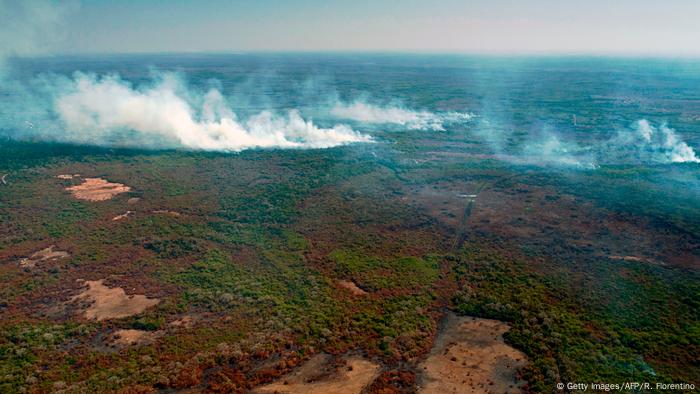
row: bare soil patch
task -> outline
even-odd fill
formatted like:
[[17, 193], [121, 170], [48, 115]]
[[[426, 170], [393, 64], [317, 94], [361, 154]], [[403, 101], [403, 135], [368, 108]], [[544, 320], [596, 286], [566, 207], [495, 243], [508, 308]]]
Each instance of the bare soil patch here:
[[644, 257], [633, 256], [627, 255], [623, 256], [619, 255], [609, 255], [608, 258], [612, 260], [621, 260], [629, 262], [645, 263], [659, 265], [667, 265], [662, 262], [652, 259]]
[[75, 198], [91, 201], [102, 201], [111, 199], [118, 194], [130, 191], [131, 187], [118, 183], [112, 183], [100, 178], [86, 178], [82, 184], [68, 187], [65, 189], [72, 193]]
[[357, 296], [365, 295], [368, 293], [364, 290], [358, 287], [354, 282], [350, 281], [342, 280], [338, 280], [337, 282], [340, 287], [345, 289], [349, 291], [354, 295], [359, 295]]
[[116, 331], [109, 337], [108, 341], [110, 345], [118, 346], [122, 347], [136, 345], [144, 345], [152, 343], [158, 338], [163, 335], [163, 331], [148, 331], [132, 329], [121, 329]]
[[48, 261], [56, 260], [67, 257], [70, 255], [64, 251], [54, 250], [55, 246], [53, 245], [47, 248], [43, 249], [32, 254], [30, 257], [21, 259], [19, 262], [19, 266], [22, 268], [31, 268], [35, 267], [38, 263]]
[[186, 315], [169, 323], [170, 326], [177, 327], [186, 327], [184, 328], [190, 327], [194, 324], [194, 320], [195, 319], [190, 316]]
[[270, 384], [257, 388], [255, 393], [294, 393], [317, 394], [346, 394], [359, 393], [377, 377], [380, 369], [379, 365], [360, 357], [349, 357], [340, 365], [333, 364], [333, 357], [326, 354], [320, 354], [315, 356], [291, 373]]
[[425, 361], [419, 364], [420, 378], [420, 393], [430, 394], [435, 393], [521, 393], [523, 382], [518, 380], [517, 371], [528, 363], [525, 354], [505, 344], [502, 335], [510, 329], [506, 323], [495, 320], [466, 317], [459, 317], [453, 314], [449, 314], [444, 328], [437, 338], [433, 349]]
[[109, 319], [125, 317], [137, 314], [142, 312], [146, 309], [159, 303], [160, 300], [155, 298], [148, 298], [144, 295], [127, 295], [121, 287], [111, 288], [104, 285], [102, 280], [84, 282], [89, 286], [83, 292], [72, 298], [69, 302], [86, 302], [88, 306], [84, 310], [83, 314], [85, 318], [99, 321]]
[[123, 214], [118, 215], [112, 218], [113, 221], [119, 221], [127, 218], [133, 214], [133, 211], [128, 211]]
[[152, 212], [155, 214], [163, 214], [169, 216], [175, 217], [179, 217], [182, 215], [178, 212], [167, 210], [156, 210]]

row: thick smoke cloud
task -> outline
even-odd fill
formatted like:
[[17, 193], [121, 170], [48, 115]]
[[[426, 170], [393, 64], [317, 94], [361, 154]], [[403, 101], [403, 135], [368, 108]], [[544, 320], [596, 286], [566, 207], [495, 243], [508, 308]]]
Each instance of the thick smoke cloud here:
[[[21, 1], [0, 0], [0, 135], [18, 139], [68, 142], [94, 145], [232, 151], [254, 148], [325, 148], [352, 143], [374, 141], [364, 130], [396, 129], [440, 131], [465, 130], [502, 159], [518, 163], [593, 169], [600, 165], [636, 163], [700, 163], [699, 155], [666, 123], [655, 124], [643, 119], [600, 142], [578, 141], [568, 134], [549, 129], [516, 133], [506, 111], [495, 111], [500, 92], [484, 102], [479, 116], [464, 112], [433, 112], [413, 109], [397, 104], [400, 99], [382, 98], [376, 101], [359, 99], [341, 102], [331, 86], [319, 85], [317, 79], [311, 80], [309, 100], [302, 100], [299, 107], [323, 119], [340, 121], [321, 126], [304, 117], [298, 110], [260, 112], [242, 117], [219, 90], [199, 91], [192, 89], [175, 73], [156, 74], [151, 82], [136, 86], [116, 75], [101, 76], [76, 72], [73, 77], [46, 74], [27, 80], [14, 78], [7, 59], [14, 56], [29, 56], [50, 52], [52, 44], [60, 38], [65, 16], [77, 7], [77, 2], [56, 2], [47, 0]], [[344, 125], [345, 120], [354, 127]]]
[[351, 104], [339, 102], [332, 108], [331, 114], [339, 118], [351, 120], [362, 123], [369, 124], [391, 124], [398, 125], [413, 130], [422, 130], [445, 131], [446, 126], [450, 124], [461, 123], [469, 121], [475, 116], [471, 113], [453, 112], [434, 113], [427, 111], [416, 111], [399, 107], [393, 106], [384, 107], [372, 105], [362, 101], [356, 101]]
[[353, 143], [375, 141], [366, 131], [396, 125], [409, 129], [441, 131], [461, 130], [490, 147], [494, 154], [504, 160], [522, 164], [590, 169], [609, 164], [639, 164], [700, 163], [699, 155], [666, 123], [654, 124], [644, 119], [614, 133], [612, 137], [597, 142], [574, 140], [572, 135], [549, 128], [522, 133], [515, 140], [512, 129], [483, 115], [477, 116], [468, 113], [416, 111], [402, 106], [377, 106], [364, 101], [355, 101], [349, 105], [337, 100], [329, 107], [311, 105], [311, 112], [325, 119], [341, 119], [351, 121], [352, 127], [339, 123], [326, 122], [321, 126], [303, 117], [299, 111], [293, 109], [285, 112], [262, 111], [242, 118], [219, 90], [198, 91], [189, 87], [176, 73], [157, 73], [150, 82], [136, 86], [116, 75], [101, 76], [76, 72], [72, 77], [45, 74], [23, 82], [7, 79], [0, 81], [6, 94], [0, 107], [0, 134], [19, 139], [66, 142], [107, 146], [154, 148], [180, 148], [237, 152], [252, 148], [325, 148]]
[[292, 110], [282, 116], [265, 111], [241, 121], [219, 91], [213, 89], [202, 95], [190, 91], [175, 74], [165, 73], [158, 77], [154, 83], [146, 87], [135, 87], [116, 76], [99, 77], [94, 75], [77, 74], [73, 85], [68, 92], [57, 97], [55, 109], [73, 142], [127, 146], [135, 144], [141, 146], [151, 140], [167, 146], [180, 146], [193, 149], [231, 151], [239, 151], [251, 148], [326, 148], [356, 142], [370, 142], [372, 138], [341, 124], [326, 129], [302, 118], [298, 111]]
[[61, 38], [62, 26], [68, 13], [77, 8], [78, 3], [70, 1], [58, 2], [48, 0], [22, 1], [0, 0], [0, 87], [4, 93], [0, 109], [0, 134], [17, 139], [44, 140], [108, 146], [160, 148], [179, 147], [205, 150], [238, 151], [251, 148], [325, 148], [357, 142], [370, 142], [372, 138], [341, 124], [323, 128], [304, 118], [295, 109], [281, 115], [265, 110], [242, 121], [217, 89], [204, 93], [193, 92], [173, 74], [166, 73], [159, 76], [148, 86], [133, 86], [116, 75], [100, 76], [78, 73], [72, 78], [48, 74], [29, 80], [14, 79], [8, 58], [35, 55], [50, 52], [52, 45]]

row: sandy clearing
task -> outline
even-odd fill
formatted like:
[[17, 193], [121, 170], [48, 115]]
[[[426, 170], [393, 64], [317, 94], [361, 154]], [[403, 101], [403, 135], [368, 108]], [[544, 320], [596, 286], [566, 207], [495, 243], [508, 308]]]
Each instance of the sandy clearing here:
[[178, 212], [167, 210], [154, 210], [153, 213], [156, 214], [162, 214], [174, 217], [179, 217], [182, 215]]
[[127, 211], [123, 214], [121, 214], [116, 216], [112, 218], [113, 221], [117, 221], [122, 220], [127, 218], [134, 213], [132, 212], [134, 211]]
[[650, 258], [634, 256], [627, 255], [621, 256], [623, 255], [609, 255], [608, 258], [612, 260], [621, 260], [629, 262], [646, 263], [648, 264], [661, 265], [663, 266], [667, 264]]
[[140, 198], [136, 197], [131, 197], [133, 198], [129, 198], [127, 201], [128, 204], [135, 204], [139, 202], [140, 200]]
[[521, 393], [523, 382], [517, 380], [517, 370], [525, 365], [527, 361], [524, 353], [505, 344], [502, 335], [509, 330], [509, 326], [505, 323], [496, 320], [460, 317], [450, 313], [444, 328], [436, 340], [435, 346], [426, 360], [419, 364], [420, 393], [428, 394], [439, 393]]
[[62, 174], [55, 176], [59, 179], [66, 180], [70, 180], [75, 178], [79, 178], [80, 176], [80, 174], [72, 174], [74, 175], [66, 174]]
[[357, 286], [354, 282], [350, 281], [342, 280], [338, 280], [337, 282], [339, 286], [345, 289], [350, 291], [353, 295], [359, 295], [357, 296], [365, 295], [368, 293], [367, 292]]
[[611, 259], [618, 260], [622, 260], [634, 262], [642, 262], [646, 261], [646, 259], [641, 257], [633, 256], [610, 255], [609, 258]]
[[120, 329], [113, 333], [108, 340], [112, 344], [120, 346], [143, 345], [153, 343], [158, 338], [163, 335], [163, 331], [148, 331], [132, 329]]
[[86, 281], [88, 288], [81, 293], [73, 297], [69, 302], [82, 301], [86, 301], [90, 303], [83, 313], [84, 317], [88, 319], [94, 319], [98, 321], [109, 319], [125, 317], [137, 314], [142, 312], [146, 309], [159, 303], [160, 300], [155, 298], [148, 298], [143, 295], [127, 295], [121, 287], [111, 288], [104, 285], [102, 280], [95, 281]]
[[293, 393], [316, 394], [348, 394], [359, 393], [377, 377], [380, 369], [379, 365], [360, 357], [350, 357], [344, 360], [346, 364], [335, 369], [332, 356], [325, 354], [320, 354], [315, 356], [291, 373], [270, 384], [258, 388], [253, 392], [260, 393]]
[[21, 259], [19, 262], [19, 266], [22, 268], [31, 268], [35, 267], [37, 263], [47, 261], [56, 260], [70, 256], [67, 252], [63, 251], [55, 250], [54, 252], [55, 244], [47, 248], [43, 249], [32, 254], [30, 257]]
[[170, 326], [179, 327], [190, 327], [194, 324], [194, 319], [190, 316], [184, 316], [181, 318], [173, 321], [169, 323]]
[[119, 183], [112, 183], [100, 178], [85, 178], [84, 182], [78, 185], [65, 188], [72, 193], [75, 198], [91, 201], [104, 201], [112, 198], [118, 194], [130, 191], [132, 188]]

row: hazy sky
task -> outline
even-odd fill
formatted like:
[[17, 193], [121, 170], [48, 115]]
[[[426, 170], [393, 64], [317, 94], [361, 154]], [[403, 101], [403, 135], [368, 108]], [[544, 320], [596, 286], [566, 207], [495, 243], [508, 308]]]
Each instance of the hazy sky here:
[[700, 0], [394, 0], [319, 0], [181, 1], [131, 0], [109, 1], [85, 0], [70, 8], [65, 19], [59, 41], [53, 47], [55, 52], [136, 52], [189, 51], [310, 50], [377, 50], [545, 53], [647, 54], [654, 55], [700, 55]]

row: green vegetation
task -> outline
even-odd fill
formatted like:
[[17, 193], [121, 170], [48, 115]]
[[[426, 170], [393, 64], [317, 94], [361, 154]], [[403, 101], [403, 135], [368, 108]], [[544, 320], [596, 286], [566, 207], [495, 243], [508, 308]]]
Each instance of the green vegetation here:
[[[429, 351], [446, 307], [465, 315], [500, 319], [511, 324], [506, 341], [527, 354], [530, 362], [522, 372], [532, 392], [549, 392], [558, 381], [699, 381], [697, 356], [700, 352], [700, 283], [690, 247], [697, 241], [697, 209], [690, 189], [671, 196], [662, 190], [639, 192], [664, 174], [660, 169], [608, 168], [593, 174], [551, 174], [529, 168], [514, 168], [494, 160], [437, 160], [420, 145], [403, 142], [397, 144], [424, 161], [407, 160], [398, 153], [379, 150], [379, 159], [358, 147], [311, 151], [251, 151], [234, 154], [108, 150], [46, 144], [0, 143], [0, 168], [12, 174], [0, 191], [0, 390], [12, 392], [34, 385], [41, 393], [72, 385], [93, 391], [148, 387], [175, 389], [214, 384], [238, 392], [286, 372], [312, 354], [358, 352], [383, 363], [387, 371], [414, 374], [412, 361]], [[161, 299], [159, 304], [138, 315], [90, 323], [79, 317], [79, 306], [65, 303], [82, 288], [79, 279], [103, 280], [128, 292]], [[102, 177], [129, 185], [133, 191], [99, 203], [79, 201], [63, 190], [68, 183], [55, 177], [66, 172]], [[107, 337], [118, 329], [137, 329], [159, 336], [153, 343], [128, 347], [109, 346]], [[71, 256], [21, 270], [18, 260], [53, 244]], [[481, 191], [471, 210], [460, 195]], [[339, 281], [351, 281], [367, 293], [354, 294]], [[611, 259], [610, 255], [627, 253], [632, 259]], [[111, 220], [127, 211], [133, 211], [125, 220]]]
[[[90, 333], [91, 327], [74, 323], [49, 325], [44, 323], [25, 323], [21, 324], [4, 324], [0, 329], [0, 392], [16, 392], [26, 384], [33, 386], [39, 383], [39, 372], [38, 364], [46, 357], [59, 351], [68, 343]], [[62, 374], [69, 378], [71, 373], [68, 365], [62, 364]], [[70, 363], [72, 359], [67, 359], [66, 361]]]
[[508, 342], [525, 352], [532, 361], [523, 372], [533, 391], [547, 391], [558, 381], [621, 381], [670, 382], [680, 379], [693, 382], [700, 372], [695, 368], [688, 368], [699, 350], [697, 295], [700, 288], [694, 274], [663, 268], [626, 263], [611, 265], [609, 261], [591, 260], [586, 274], [564, 269], [538, 272], [521, 261], [513, 261], [500, 255], [497, 248], [486, 248], [482, 245], [468, 244], [455, 267], [455, 275], [464, 285], [464, 290], [454, 297], [453, 301], [458, 311], [464, 314], [500, 319], [510, 323], [512, 328], [507, 335]]
[[343, 250], [335, 250], [328, 256], [336, 266], [337, 274], [341, 277], [351, 277], [362, 287], [374, 291], [385, 289], [406, 288], [424, 288], [431, 285], [438, 277], [438, 265], [437, 258], [433, 256], [423, 259], [414, 257], [384, 258], [366, 256]]

